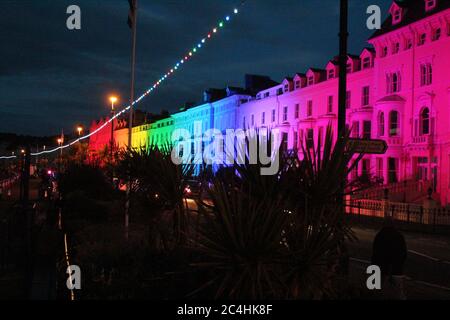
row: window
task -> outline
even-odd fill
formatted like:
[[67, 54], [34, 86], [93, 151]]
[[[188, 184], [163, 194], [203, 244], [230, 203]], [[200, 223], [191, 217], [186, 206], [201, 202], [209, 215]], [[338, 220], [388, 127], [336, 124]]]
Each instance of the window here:
[[406, 39], [405, 42], [405, 50], [407, 50], [411, 49], [413, 45], [412, 40], [413, 39]]
[[312, 129], [307, 129], [307, 133], [306, 142], [307, 148], [313, 148], [314, 144], [314, 130]]
[[350, 63], [348, 63], [346, 67], [347, 73], [352, 73], [353, 67], [352, 69], [352, 64]]
[[420, 79], [421, 86], [431, 85], [432, 83], [432, 65], [429, 63], [425, 64], [422, 64], [420, 67], [420, 73], [421, 81]]
[[244, 131], [246, 128], [246, 119], [247, 118], [243, 117], [243, 127]]
[[287, 122], [288, 120], [288, 107], [284, 107], [283, 110], [283, 122]]
[[394, 42], [393, 49], [393, 54], [397, 54], [400, 50], [400, 43], [396, 42], [395, 44]]
[[430, 113], [428, 108], [424, 108], [421, 113], [420, 118], [420, 131], [421, 135], [426, 135], [430, 134]]
[[436, 5], [436, 0], [427, 0], [425, 1], [426, 7], [426, 11], [428, 11], [434, 9]]
[[328, 79], [332, 79], [335, 78], [335, 71], [334, 69], [330, 69], [328, 72]]
[[388, 183], [394, 183], [398, 182], [398, 159], [394, 158], [388, 158]]
[[391, 111], [389, 115], [389, 135], [392, 136], [398, 136], [399, 132], [399, 115], [397, 111]]
[[264, 95], [265, 98], [269, 97], [270, 93], [271, 92], [266, 92]]
[[386, 57], [388, 53], [388, 49], [386, 46], [382, 48], [381, 51], [381, 57]]
[[283, 133], [282, 136], [281, 150], [282, 152], [286, 152], [288, 149], [288, 133]]
[[371, 139], [371, 121], [364, 121], [363, 124], [363, 139]]
[[325, 138], [324, 135], [324, 127], [320, 126], [322, 127], [319, 127], [318, 138], [318, 140], [322, 145], [323, 146]]
[[297, 150], [298, 148], [298, 132], [294, 131], [293, 147], [294, 150]]
[[289, 92], [289, 84], [286, 84], [284, 87], [284, 91], [287, 92]]
[[333, 96], [328, 96], [328, 100], [327, 111], [329, 113], [333, 113]]
[[251, 126], [254, 126], [255, 125], [254, 116], [252, 113], [251, 118]]
[[295, 119], [298, 119], [299, 117], [299, 111], [300, 109], [299, 104], [296, 104], [295, 107]]
[[383, 160], [383, 158], [378, 158], [376, 159], [377, 165], [377, 177], [380, 179], [384, 179]]
[[296, 82], [295, 80], [295, 89], [299, 89], [301, 85], [301, 83], [298, 79]]
[[272, 111], [272, 120], [271, 118], [272, 123], [275, 122], [276, 118], [276, 111], [274, 108]]
[[283, 93], [283, 89], [282, 88], [278, 88], [277, 91], [277, 95], [282, 95]]
[[425, 44], [426, 40], [426, 33], [422, 33], [419, 37], [418, 41], [418, 45], [420, 46]]
[[309, 78], [308, 76], [308, 86], [310, 86], [314, 84], [314, 76], [310, 76]]
[[402, 15], [401, 14], [401, 10], [398, 9], [394, 11], [393, 16], [393, 23], [395, 24], [400, 22], [401, 20]]
[[346, 101], [345, 105], [347, 109], [351, 107], [351, 91], [347, 91], [346, 94]]
[[401, 85], [400, 73], [396, 73], [398, 72], [394, 73], [387, 74], [387, 94], [390, 94], [395, 93], [400, 91]]
[[436, 41], [440, 39], [441, 35], [441, 30], [442, 29], [438, 28], [434, 30], [432, 36], [432, 41]]
[[352, 124], [352, 137], [355, 138], [359, 138], [359, 123], [358, 121], [354, 121]]
[[380, 112], [378, 116], [378, 136], [381, 137], [385, 135], [385, 122], [384, 113], [382, 112]]
[[307, 103], [307, 117], [312, 117], [313, 111], [313, 104], [312, 100], [309, 100]]
[[263, 126], [265, 123], [265, 112], [263, 112], [261, 116], [261, 122]]
[[368, 177], [370, 173], [370, 160], [368, 159], [363, 159], [362, 162], [362, 176], [364, 177]]
[[368, 106], [370, 103], [370, 87], [368, 86], [366, 86], [362, 88], [362, 106]]
[[369, 57], [367, 57], [363, 59], [363, 61], [362, 68], [365, 69], [371, 68], [371, 58]]

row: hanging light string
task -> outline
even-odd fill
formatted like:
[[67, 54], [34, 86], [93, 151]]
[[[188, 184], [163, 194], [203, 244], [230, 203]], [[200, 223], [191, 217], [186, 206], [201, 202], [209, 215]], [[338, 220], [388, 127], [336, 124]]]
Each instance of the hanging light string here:
[[[232, 20], [232, 16], [238, 14], [240, 8], [244, 5], [246, 1], [242, 1], [240, 5], [233, 10], [233, 14], [227, 15], [224, 19], [219, 21], [213, 29], [194, 46], [163, 75], [146, 91], [129, 105], [116, 114], [102, 125], [100, 127], [86, 135], [82, 136], [67, 144], [56, 147], [52, 149], [46, 150], [39, 152], [31, 153], [31, 156], [38, 156], [51, 153], [68, 148], [79, 142], [87, 139], [101, 131], [113, 121], [125, 113], [129, 111], [131, 107], [139, 103], [143, 99], [157, 89], [186, 63], [191, 60], [198, 51], [206, 45], [207, 41], [211, 40], [219, 31], [225, 27], [226, 23], [228, 23]], [[18, 156], [13, 155], [11, 156], [0, 156], [0, 160], [14, 159]]]

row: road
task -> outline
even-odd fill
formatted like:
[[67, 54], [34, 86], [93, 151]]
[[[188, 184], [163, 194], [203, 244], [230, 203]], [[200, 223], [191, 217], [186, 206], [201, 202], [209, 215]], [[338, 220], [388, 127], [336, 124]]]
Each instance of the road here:
[[[408, 257], [405, 268], [405, 273], [408, 278], [407, 285], [408, 297], [412, 299], [443, 299], [450, 300], [450, 238], [442, 236], [413, 233], [406, 232], [404, 234], [408, 249]], [[371, 260], [372, 246], [377, 230], [358, 226], [353, 229], [359, 241], [349, 244], [349, 251], [352, 258], [351, 263], [351, 270], [356, 281], [361, 281], [364, 285], [367, 278], [365, 271]]]

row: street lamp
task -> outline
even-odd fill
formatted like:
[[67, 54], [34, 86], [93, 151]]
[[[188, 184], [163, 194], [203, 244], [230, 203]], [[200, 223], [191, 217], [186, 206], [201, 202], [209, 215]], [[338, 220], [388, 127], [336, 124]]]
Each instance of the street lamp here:
[[111, 96], [109, 99], [111, 103], [111, 128], [110, 147], [110, 161], [112, 165], [113, 157], [114, 139], [114, 124], [115, 110], [114, 105], [118, 100], [119, 99], [115, 96]]
[[81, 134], [83, 130], [83, 127], [81, 126], [79, 126], [77, 127], [78, 137], [81, 137]]

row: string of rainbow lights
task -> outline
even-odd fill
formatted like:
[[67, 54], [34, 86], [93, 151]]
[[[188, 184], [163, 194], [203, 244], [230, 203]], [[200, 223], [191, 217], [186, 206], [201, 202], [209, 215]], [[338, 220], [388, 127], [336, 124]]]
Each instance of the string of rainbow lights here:
[[[232, 14], [225, 16], [224, 20], [219, 21], [215, 27], [204, 37], [188, 52], [169, 69], [168, 72], [161, 76], [159, 80], [154, 83], [152, 87], [151, 87], [129, 105], [118, 112], [101, 126], [89, 134], [82, 136], [71, 142], [54, 148], [49, 150], [44, 150], [40, 152], [30, 153], [33, 156], [38, 156], [51, 153], [68, 148], [79, 142], [87, 139], [104, 129], [111, 122], [130, 110], [131, 106], [138, 104], [139, 102], [158, 88], [170, 77], [177, 71], [187, 62], [205, 45], [207, 41], [212, 39], [214, 35], [218, 33], [220, 29], [224, 27], [226, 23], [231, 21]], [[10, 156], [0, 156], [0, 160], [5, 160], [18, 158], [15, 154]], [[240, 5], [233, 10], [233, 14], [236, 15], [239, 13], [239, 8], [243, 6], [246, 0], [243, 0]]]

